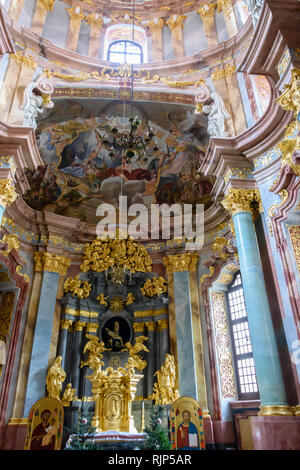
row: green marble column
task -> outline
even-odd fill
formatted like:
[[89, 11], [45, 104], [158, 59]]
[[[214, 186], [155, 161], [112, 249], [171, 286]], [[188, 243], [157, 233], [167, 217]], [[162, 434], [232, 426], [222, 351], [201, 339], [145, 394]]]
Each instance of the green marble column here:
[[45, 385], [47, 373], [49, 365], [49, 354], [51, 346], [51, 340], [57, 293], [60, 273], [65, 275], [70, 262], [70, 260], [62, 256], [42, 252], [35, 255], [36, 271], [42, 271], [43, 275], [38, 308], [35, 326], [28, 377], [24, 411], [24, 416], [27, 416], [32, 406], [36, 401], [45, 396]]
[[287, 403], [285, 390], [274, 330], [267, 296], [257, 239], [252, 219], [253, 203], [260, 204], [260, 198], [258, 190], [254, 190], [230, 188], [227, 196], [223, 199], [222, 204], [232, 214], [236, 236], [239, 259], [245, 299], [248, 316], [249, 328], [258, 383], [261, 400], [261, 415], [293, 415]]
[[[170, 335], [170, 345], [173, 344], [173, 353], [177, 368], [179, 392], [181, 396], [185, 395], [196, 399], [199, 403], [205, 416], [209, 415], [207, 404], [206, 385], [203, 355], [200, 315], [196, 269], [198, 262], [198, 254], [186, 252], [178, 255], [170, 255], [163, 260], [167, 270], [169, 287], [173, 284], [172, 294], [173, 302], [169, 307]], [[174, 316], [174, 322], [170, 322]]]

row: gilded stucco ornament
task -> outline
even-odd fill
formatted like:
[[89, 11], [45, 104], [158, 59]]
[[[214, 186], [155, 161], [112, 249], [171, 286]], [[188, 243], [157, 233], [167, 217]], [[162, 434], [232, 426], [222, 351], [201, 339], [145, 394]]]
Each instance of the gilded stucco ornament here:
[[221, 202], [225, 209], [229, 211], [232, 216], [241, 212], [251, 212], [254, 216], [255, 212], [254, 204], [261, 204], [260, 194], [258, 189], [244, 189], [230, 188], [226, 196]]
[[224, 253], [223, 248], [230, 245], [230, 240], [224, 237], [216, 237], [216, 238], [212, 246], [212, 250], [215, 251], [217, 251], [222, 259], [226, 259], [229, 257], [229, 253]]
[[66, 279], [65, 283], [64, 284], [64, 292], [73, 292], [73, 298], [76, 294], [79, 299], [83, 299], [88, 297], [91, 291], [92, 286], [91, 285], [88, 281], [84, 281], [80, 280], [78, 275], [74, 278], [70, 277]]
[[34, 258], [36, 271], [45, 271], [57, 273], [63, 275], [65, 275], [70, 264], [70, 259], [63, 256], [49, 253], [45, 252], [36, 252]]
[[18, 195], [15, 190], [11, 180], [9, 179], [1, 179], [0, 182], [0, 205], [5, 208], [10, 205], [17, 199]]
[[285, 90], [281, 96], [276, 99], [276, 101], [284, 110], [289, 111], [293, 111], [295, 118], [300, 110], [300, 69], [294, 68], [291, 73], [291, 82], [287, 85], [284, 86]]
[[167, 283], [164, 278], [161, 275], [159, 278], [155, 277], [152, 279], [147, 279], [143, 286], [140, 289], [141, 293], [146, 296], [151, 297], [165, 293], [168, 291]]
[[84, 273], [90, 270], [97, 272], [103, 272], [115, 267], [120, 267], [132, 273], [141, 272], [152, 272], [152, 261], [146, 249], [143, 245], [136, 243], [132, 238], [122, 239], [117, 238], [115, 239], [102, 239], [98, 237], [91, 243], [86, 245], [84, 252], [83, 262], [80, 268]]
[[199, 258], [197, 253], [192, 253], [189, 252], [176, 255], [169, 255], [163, 258], [163, 263], [166, 268], [168, 275], [175, 272], [188, 271], [195, 271], [198, 263]]
[[4, 234], [4, 235], [1, 240], [1, 243], [3, 243], [7, 245], [6, 249], [5, 250], [3, 249], [1, 250], [1, 254], [6, 257], [8, 257], [12, 249], [14, 249], [18, 252], [20, 248], [21, 244], [16, 235]]

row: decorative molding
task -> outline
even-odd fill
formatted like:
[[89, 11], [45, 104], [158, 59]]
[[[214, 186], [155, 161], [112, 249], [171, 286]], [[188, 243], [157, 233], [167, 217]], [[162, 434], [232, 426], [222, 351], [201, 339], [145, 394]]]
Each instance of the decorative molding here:
[[70, 264], [70, 259], [63, 256], [44, 252], [36, 252], [34, 258], [36, 271], [45, 271], [57, 273], [62, 275], [66, 275], [67, 270]]
[[166, 268], [167, 274], [170, 274], [175, 272], [190, 271], [195, 271], [199, 260], [199, 257], [197, 253], [193, 253], [187, 252], [189, 253], [184, 253], [176, 255], [169, 255], [163, 258], [163, 263]]

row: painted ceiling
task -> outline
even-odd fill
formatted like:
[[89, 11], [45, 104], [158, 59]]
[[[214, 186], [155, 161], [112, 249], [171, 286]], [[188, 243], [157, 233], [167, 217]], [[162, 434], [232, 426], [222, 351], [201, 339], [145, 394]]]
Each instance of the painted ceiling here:
[[[118, 205], [120, 195], [128, 196], [128, 204], [142, 203], [148, 206], [153, 203], [203, 203], [207, 209], [211, 203], [209, 196], [213, 181], [198, 173], [198, 169], [204, 156], [209, 139], [206, 129], [207, 125], [206, 117], [195, 115], [191, 107], [179, 105], [141, 102], [133, 105], [109, 100], [62, 100], [55, 100], [55, 107], [42, 117], [37, 132], [37, 143], [45, 165], [35, 170], [25, 169], [31, 188], [24, 196], [27, 203], [33, 208], [79, 219], [90, 224], [95, 224], [100, 220], [96, 216], [96, 208], [103, 202]], [[146, 148], [139, 151], [135, 148], [129, 158], [117, 143], [123, 132], [130, 130], [130, 118], [138, 118], [139, 124], [134, 133], [145, 139], [151, 132], [153, 136]]]

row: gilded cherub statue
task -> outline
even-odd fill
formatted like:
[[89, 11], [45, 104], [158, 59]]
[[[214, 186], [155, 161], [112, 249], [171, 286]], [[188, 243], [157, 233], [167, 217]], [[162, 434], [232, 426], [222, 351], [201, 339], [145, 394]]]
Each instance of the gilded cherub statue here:
[[144, 341], [148, 340], [148, 337], [142, 336], [137, 336], [136, 340], [134, 345], [131, 345], [130, 341], [125, 343], [126, 348], [121, 351], [127, 350], [129, 353], [128, 363], [124, 367], [131, 370], [134, 368], [136, 368], [141, 371], [146, 367], [147, 363], [138, 353], [141, 351], [149, 352], [149, 349], [144, 345]]
[[63, 406], [70, 406], [70, 404], [73, 400], [75, 396], [76, 392], [76, 388], [72, 388], [72, 384], [70, 382], [67, 386], [61, 399], [61, 402]]

